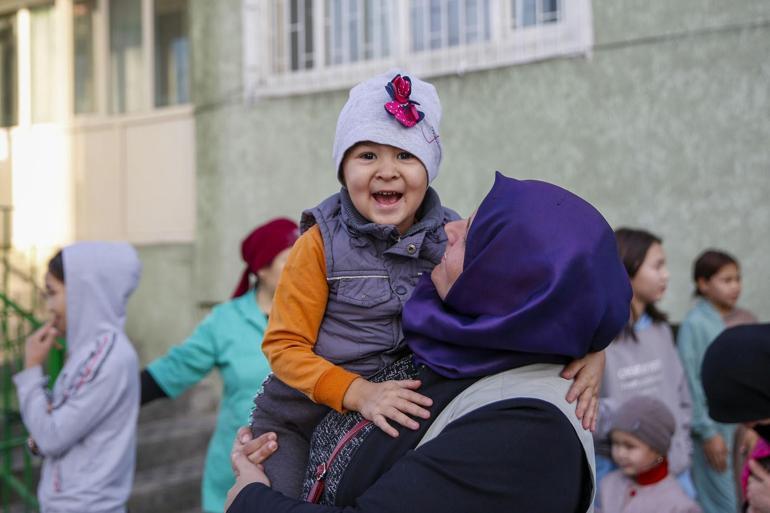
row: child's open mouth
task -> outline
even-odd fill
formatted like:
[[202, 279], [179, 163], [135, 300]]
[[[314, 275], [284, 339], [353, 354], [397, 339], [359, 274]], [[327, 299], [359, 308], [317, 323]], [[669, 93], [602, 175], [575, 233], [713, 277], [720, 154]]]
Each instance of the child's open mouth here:
[[376, 202], [381, 205], [387, 206], [392, 205], [396, 203], [402, 198], [403, 194], [398, 192], [388, 191], [380, 191], [372, 194]]

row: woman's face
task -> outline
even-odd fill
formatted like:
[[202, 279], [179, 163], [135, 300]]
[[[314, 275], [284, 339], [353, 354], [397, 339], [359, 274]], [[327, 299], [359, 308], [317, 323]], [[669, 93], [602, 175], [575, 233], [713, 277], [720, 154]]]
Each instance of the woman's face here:
[[259, 270], [257, 274], [258, 276], [258, 287], [261, 289], [265, 289], [273, 294], [277, 287], [278, 282], [289, 255], [291, 248], [287, 248], [278, 254], [271, 263], [271, 264]]
[[666, 257], [661, 245], [655, 241], [649, 248], [641, 265], [636, 274], [631, 281], [634, 297], [646, 305], [659, 301], [663, 296], [667, 287], [669, 277], [669, 273], [666, 266]]
[[445, 231], [447, 235], [447, 243], [444, 255], [441, 261], [433, 270], [431, 274], [431, 279], [437, 291], [440, 298], [444, 300], [452, 286], [462, 272], [463, 268], [467, 233], [475, 213], [466, 220], [461, 220], [450, 222], [445, 225]]
[[46, 306], [53, 322], [53, 326], [58, 332], [61, 337], [66, 333], [67, 316], [66, 315], [66, 291], [65, 284], [48, 271], [44, 277], [45, 286]]
[[699, 279], [697, 285], [702, 295], [714, 303], [721, 309], [728, 310], [732, 310], [736, 305], [741, 292], [741, 277], [739, 269], [735, 264], [729, 263], [721, 268], [709, 279]]

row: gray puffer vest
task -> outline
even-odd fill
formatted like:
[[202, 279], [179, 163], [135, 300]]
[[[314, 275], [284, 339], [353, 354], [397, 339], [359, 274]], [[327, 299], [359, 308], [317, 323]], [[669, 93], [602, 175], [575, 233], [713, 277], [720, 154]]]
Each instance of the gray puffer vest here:
[[453, 211], [442, 207], [437, 193], [430, 187], [418, 212], [418, 221], [401, 237], [395, 226], [374, 224], [365, 219], [354, 207], [345, 188], [319, 205], [302, 213], [301, 232], [318, 223], [323, 239], [329, 295], [325, 314], [314, 349], [316, 353], [331, 362], [363, 376], [369, 376], [394, 361], [403, 345], [401, 314], [404, 304], [410, 296], [421, 274], [430, 272], [443, 256], [446, 240], [443, 225], [460, 217]]

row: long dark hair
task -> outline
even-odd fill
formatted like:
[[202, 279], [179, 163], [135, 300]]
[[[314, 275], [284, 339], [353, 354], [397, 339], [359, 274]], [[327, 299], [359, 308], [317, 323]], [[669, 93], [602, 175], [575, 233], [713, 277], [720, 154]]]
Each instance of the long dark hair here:
[[699, 296], [703, 296], [698, 287], [698, 280], [702, 278], [708, 281], [726, 265], [733, 264], [739, 268], [740, 266], [736, 258], [726, 252], [714, 249], [707, 249], [696, 259], [693, 268], [693, 278], [695, 285], [694, 295]]
[[[629, 278], [633, 279], [642, 265], [650, 247], [655, 243], [662, 244], [662, 238], [644, 230], [623, 227], [616, 230], [615, 233], [619, 253]], [[668, 322], [668, 316], [660, 310], [652, 303], [645, 304], [644, 312], [655, 322]], [[626, 332], [635, 338], [631, 324], [626, 328]]]
[[49, 260], [48, 265], [48, 272], [61, 282], [65, 284], [64, 270], [63, 257], [61, 249]]

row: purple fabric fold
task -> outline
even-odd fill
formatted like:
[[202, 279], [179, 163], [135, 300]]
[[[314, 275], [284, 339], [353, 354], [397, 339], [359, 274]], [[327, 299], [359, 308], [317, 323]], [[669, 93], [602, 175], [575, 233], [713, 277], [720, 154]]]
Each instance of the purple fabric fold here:
[[407, 341], [417, 360], [441, 375], [452, 378], [482, 376], [533, 363], [560, 363], [605, 348], [628, 321], [631, 295], [629, 279], [619, 257], [613, 231], [598, 211], [586, 201], [563, 188], [540, 181], [518, 181], [497, 173], [494, 185], [477, 210], [467, 237], [463, 272], [442, 302], [428, 276], [422, 278], [404, 309], [403, 323]]

